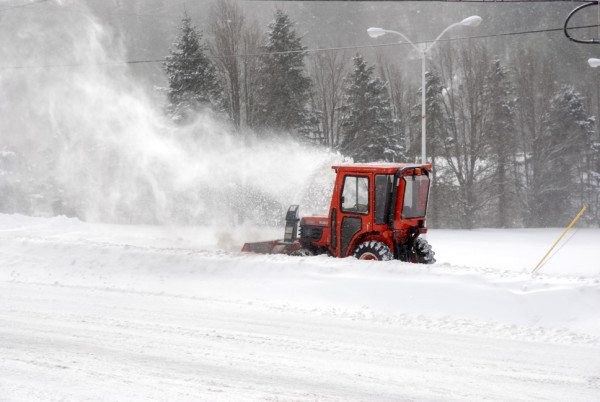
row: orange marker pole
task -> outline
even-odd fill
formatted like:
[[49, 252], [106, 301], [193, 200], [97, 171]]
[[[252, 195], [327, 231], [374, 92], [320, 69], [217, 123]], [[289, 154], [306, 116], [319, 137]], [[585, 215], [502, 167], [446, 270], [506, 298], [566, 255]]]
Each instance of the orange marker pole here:
[[548, 251], [532, 271], [532, 273], [535, 273], [543, 266], [544, 262], [551, 252], [564, 237], [567, 233], [576, 223], [581, 217], [587, 208], [587, 206], [583, 206], [583, 207], [580, 211], [571, 222], [555, 243], [551, 247]]

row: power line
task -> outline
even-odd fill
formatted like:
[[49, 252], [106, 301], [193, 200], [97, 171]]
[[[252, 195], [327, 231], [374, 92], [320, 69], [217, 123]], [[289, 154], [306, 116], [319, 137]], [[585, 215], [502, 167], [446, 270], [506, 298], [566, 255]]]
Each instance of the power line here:
[[161, 6], [153, 8], [142, 10], [146, 13], [149, 12], [153, 12], [163, 10], [166, 8], [174, 8], [180, 6], [185, 6], [185, 5], [190, 3], [190, 0], [187, 0], [179, 2], [172, 4], [164, 4]]
[[[367, 2], [377, 2], [381, 1], [390, 2], [409, 2], [420, 1], [429, 2], [464, 3], [536, 3], [534, 2], [543, 3], [558, 3], [562, 2], [571, 3], [581, 3], [590, 0], [339, 0], [337, 1], [346, 2], [360, 1]], [[324, 1], [322, 0], [287, 0], [285, 1], [298, 2], [309, 2]], [[274, 2], [282, 0], [245, 0], [250, 2], [255, 1], [271, 1]]]
[[[120, 17], [126, 17], [130, 16], [152, 18], [168, 16], [175, 16], [180, 14], [170, 13], [167, 12], [168, 9], [175, 8], [189, 4], [193, 5], [194, 1], [185, 0], [171, 4], [164, 4], [160, 6], [152, 8], [140, 10], [142, 13], [128, 12], [100, 12], [103, 16]], [[438, 2], [455, 3], [528, 3], [534, 2], [547, 3], [559, 3], [563, 2], [572, 3], [580, 3], [588, 0], [421, 0], [430, 3]], [[88, 14], [89, 10], [59, 7], [50, 10], [56, 12], [71, 13]], [[46, 2], [49, 0], [31, 0], [30, 3], [8, 7], [4, 9], [0, 9], [0, 12], [17, 8], [21, 8], [40, 3]], [[384, 1], [405, 2], [410, 2], [415, 0], [386, 0]], [[323, 1], [321, 0], [290, 0], [293, 1]], [[365, 0], [368, 1], [381, 1], [379, 0]], [[344, 1], [356, 1], [354, 0], [341, 0]], [[246, 0], [245, 1], [251, 2], [254, 0]], [[271, 1], [269, 0], [257, 0], [260, 1]], [[159, 14], [148, 14], [156, 12]], [[274, 1], [281, 1], [279, 0], [271, 0]]]
[[[570, 40], [577, 43], [596, 44], [600, 43], [599, 39], [583, 39], [575, 38], [570, 35], [568, 26], [571, 19], [573, 17], [579, 12], [588, 7], [593, 6], [599, 6], [599, 1], [591, 1], [579, 6], [570, 12], [566, 19], [564, 23], [563, 30], [566, 37]], [[598, 16], [600, 20], [600, 8]]]
[[[169, 12], [169, 8], [188, 3], [188, 1], [180, 3], [177, 3], [173, 5], [166, 5], [159, 7], [141, 11], [141, 13], [127, 12], [122, 12], [102, 11], [79, 8], [63, 8], [61, 7], [52, 9], [53, 12], [72, 13], [90, 15], [90, 13], [95, 16], [104, 17], [131, 17], [160, 18], [167, 16], [171, 16], [172, 17], [181, 15], [181, 13]], [[146, 14], [150, 12], [154, 13], [156, 14]]]
[[[103, 16], [122, 17], [126, 17], [131, 16], [153, 18], [180, 15], [173, 13], [165, 13], [169, 9], [188, 4], [194, 4], [194, 1], [186, 0], [172, 4], [166, 4], [153, 8], [141, 10], [141, 13], [127, 12], [100, 12]], [[458, 3], [527, 3], [535, 2], [548, 3], [558, 3], [562, 2], [575, 3], [580, 3], [588, 0], [421, 0], [432, 3], [435, 2]], [[71, 13], [88, 14], [89, 10], [59, 7], [50, 10], [56, 12]], [[0, 10], [0, 12], [13, 9], [27, 7], [34, 4], [43, 3], [50, 0], [32, 0], [28, 3], [9, 7]], [[384, 1], [404, 2], [415, 1], [413, 0], [386, 0]], [[293, 1], [323, 1], [321, 0], [290, 0]], [[158, 12], [158, 14], [147, 14], [152, 12]], [[381, 1], [379, 0], [365, 0], [368, 1]], [[344, 1], [356, 1], [354, 0], [341, 0]], [[251, 2], [254, 0], [244, 0]], [[257, 0], [261, 2], [266, 0]], [[279, 0], [271, 0], [274, 1], [281, 1]]]
[[[165, 4], [161, 6], [143, 10], [142, 13], [126, 12], [99, 12], [104, 16], [125, 17], [129, 16], [146, 17], [153, 18], [162, 17], [168, 15], [175, 16], [175, 13], [171, 14], [166, 13], [168, 9], [191, 3], [187, 0], [172, 4]], [[86, 15], [90, 14], [90, 10], [88, 9], [58, 6], [46, 11], [67, 13], [86, 14]], [[6, 11], [14, 9], [22, 8], [41, 3], [47, 2], [50, 0], [30, 0], [28, 3], [11, 6], [0, 9], [0, 12]], [[151, 12], [158, 12], [158, 14], [147, 14]], [[91, 12], [95, 15], [95, 10]]]
[[30, 2], [22, 4], [15, 5], [7, 7], [0, 9], [0, 12], [6, 11], [14, 9], [22, 8], [41, 3], [49, 1], [47, 0], [31, 0]]
[[[347, 46], [322, 48], [271, 52], [264, 52], [241, 54], [236, 54], [220, 56], [211, 55], [203, 56], [212, 59], [219, 59], [249, 57], [256, 57], [274, 55], [280, 55], [302, 53], [315, 53], [342, 50], [352, 50], [368, 48], [375, 48], [408, 45], [411, 43], [405, 41], [391, 43]], [[80, 63], [40, 65], [36, 66], [32, 65], [12, 66], [0, 67], [0, 71], [23, 69], [40, 69], [90, 66], [109, 66], [113, 65], [161, 63], [169, 61], [166, 57], [156, 59], [144, 59], [94, 63]], [[447, 42], [474, 39], [484, 39], [498, 37], [513, 36], [542, 33], [560, 32], [564, 29], [562, 28], [551, 28], [490, 34], [475, 35], [451, 38], [444, 38], [438, 40], [441, 42]], [[599, 26], [598, 24], [570, 27], [570, 29], [578, 29], [595, 28]], [[432, 43], [431, 39], [424, 41], [412, 42], [416, 45]], [[187, 58], [191, 60], [195, 58]]]
[[[161, 18], [167, 16], [175, 16], [181, 14], [170, 13], [166, 5], [159, 8], [154, 8], [147, 10], [143, 10], [144, 13], [124, 12], [117, 12], [87, 9], [76, 7], [54, 7], [46, 11], [58, 13], [75, 14], [82, 14], [87, 16], [108, 17], [132, 17]], [[157, 14], [145, 14], [145, 12], [157, 12]], [[182, 4], [184, 3], [178, 3], [175, 5]], [[163, 8], [163, 12], [159, 10]]]

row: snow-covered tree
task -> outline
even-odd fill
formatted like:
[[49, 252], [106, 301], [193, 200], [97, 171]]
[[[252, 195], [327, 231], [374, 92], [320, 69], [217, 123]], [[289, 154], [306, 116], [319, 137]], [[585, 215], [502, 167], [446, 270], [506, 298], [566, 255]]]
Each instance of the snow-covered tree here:
[[374, 66], [368, 66], [362, 56], [358, 54], [353, 59], [354, 69], [347, 77], [345, 86], [344, 101], [341, 112], [340, 127], [343, 137], [340, 148], [342, 152], [359, 162], [382, 161], [405, 161], [404, 140], [393, 136], [393, 125], [390, 101], [385, 82], [378, 78], [373, 78]]
[[590, 210], [588, 221], [596, 226], [600, 224], [600, 142], [597, 135], [589, 150], [588, 165], [590, 167], [587, 176], [586, 181], [589, 193], [588, 195]]
[[[441, 157], [440, 153], [443, 147], [443, 143], [446, 137], [447, 125], [444, 112], [443, 86], [439, 74], [435, 71], [426, 71], [426, 147], [428, 160], [432, 165], [430, 201], [428, 208], [428, 225], [440, 225], [440, 209], [441, 204], [436, 201], [443, 198], [447, 203], [449, 196], [448, 189], [444, 186], [440, 187], [440, 181], [451, 181], [451, 177], [445, 178], [439, 176], [447, 172], [437, 167]], [[421, 126], [421, 88], [419, 88], [414, 99], [418, 101], [413, 104], [411, 108], [412, 132], [413, 134], [408, 152], [410, 159], [421, 161], [421, 137], [422, 133]]]
[[241, 51], [245, 24], [245, 18], [242, 10], [238, 2], [234, 0], [218, 0], [212, 5], [210, 16], [211, 21], [210, 30], [214, 39], [214, 44], [213, 51], [218, 56], [217, 60], [217, 64], [227, 88], [226, 92], [229, 106], [228, 113], [235, 127], [240, 127], [241, 119], [241, 95], [242, 91], [240, 82], [241, 76], [240, 59], [235, 55]]
[[263, 38], [262, 30], [255, 20], [250, 23], [246, 24], [242, 37], [242, 46], [246, 55], [243, 57], [241, 66], [242, 68], [242, 95], [243, 103], [242, 115], [245, 126], [252, 127], [256, 127], [255, 118], [258, 108], [257, 101], [257, 91], [260, 74], [260, 58], [248, 55], [259, 53], [261, 49]]
[[464, 228], [473, 228], [484, 215], [483, 210], [489, 200], [489, 187], [490, 165], [487, 160], [489, 155], [490, 132], [486, 126], [489, 115], [489, 105], [486, 94], [485, 86], [490, 64], [487, 49], [482, 46], [471, 44], [446, 46], [442, 49], [437, 57], [437, 69], [441, 74], [445, 89], [443, 93], [444, 105], [443, 139], [440, 153], [444, 158], [444, 170], [453, 178], [447, 183], [457, 188], [453, 193], [456, 197], [456, 207], [439, 215], [454, 215], [457, 219], [452, 224], [458, 224]]
[[[434, 159], [438, 154], [439, 148], [445, 137], [445, 122], [443, 94], [444, 88], [439, 75], [434, 71], [426, 71], [426, 107], [427, 153], [429, 158]], [[411, 141], [410, 154], [420, 160], [421, 154], [421, 88], [419, 88], [415, 98], [417, 100], [412, 107], [411, 118], [415, 124], [414, 128], [415, 138]]]
[[267, 43], [263, 50], [267, 54], [262, 59], [258, 92], [258, 106], [255, 118], [255, 122], [258, 127], [270, 130], [300, 130], [308, 125], [307, 106], [309, 102], [311, 83], [310, 79], [306, 76], [304, 67], [305, 49], [300, 38], [294, 29], [294, 24], [287, 14], [278, 9], [275, 14], [275, 19], [269, 26]]
[[344, 52], [333, 51], [315, 53], [311, 58], [310, 69], [311, 78], [314, 84], [314, 89], [312, 95], [313, 110], [316, 110], [318, 114], [319, 131], [322, 135], [321, 143], [331, 148], [337, 147], [340, 141], [339, 124], [339, 114], [343, 93], [343, 82], [345, 73], [345, 69], [348, 63], [348, 58]]
[[566, 85], [561, 87], [557, 94], [551, 99], [549, 111], [544, 119], [545, 127], [543, 134], [537, 138], [534, 144], [540, 165], [536, 172], [535, 183], [537, 187], [536, 192], [535, 206], [538, 212], [539, 221], [535, 223], [539, 226], [553, 226], [566, 224], [581, 206], [585, 202], [582, 173], [585, 169], [585, 156], [592, 147], [592, 138], [594, 121], [585, 109], [583, 96], [571, 86]]
[[538, 200], [541, 196], [541, 179], [543, 175], [545, 153], [543, 149], [538, 147], [539, 139], [544, 137], [545, 127], [544, 116], [548, 116], [549, 112], [550, 102], [556, 92], [557, 74], [555, 63], [548, 62], [547, 57], [532, 47], [516, 49], [512, 55], [512, 62], [515, 96], [515, 125], [517, 145], [515, 150], [519, 159], [516, 186], [517, 198], [520, 202], [524, 225], [529, 227], [542, 225], [543, 216], [546, 212], [539, 208]]
[[182, 24], [178, 38], [164, 64], [164, 68], [168, 79], [168, 102], [167, 111], [173, 120], [180, 123], [184, 123], [190, 120], [193, 115], [203, 108], [209, 106], [216, 110], [222, 109], [222, 89], [218, 79], [215, 67], [206, 54], [207, 48], [203, 42], [201, 35], [192, 24], [190, 17], [186, 14], [182, 20]]
[[516, 142], [515, 138], [514, 123], [515, 110], [513, 89], [507, 68], [501, 64], [500, 59], [494, 59], [491, 64], [485, 86], [490, 115], [488, 121], [487, 129], [490, 133], [489, 138], [490, 143], [489, 156], [494, 169], [492, 179], [491, 196], [494, 200], [495, 207], [493, 214], [495, 218], [494, 225], [498, 227], [509, 227], [511, 216], [514, 216], [514, 208], [510, 208], [513, 203], [514, 185], [517, 178], [512, 175], [513, 169]]

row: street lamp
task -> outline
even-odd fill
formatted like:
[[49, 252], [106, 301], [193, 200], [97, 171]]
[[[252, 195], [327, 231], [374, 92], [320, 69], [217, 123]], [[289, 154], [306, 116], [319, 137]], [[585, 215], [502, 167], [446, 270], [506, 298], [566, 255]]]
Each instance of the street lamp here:
[[588, 65], [589, 63], [590, 67], [600, 67], [600, 59], [596, 58], [589, 58], [588, 61]]
[[[594, 68], [599, 67], [600, 67], [600, 59], [596, 58], [589, 58], [588, 61], [589, 66]], [[597, 91], [597, 115], [600, 115], [600, 86], [597, 85], [596, 89]], [[600, 124], [597, 123], [596, 128], [599, 133], [600, 131]]]
[[425, 78], [426, 62], [426, 54], [433, 46], [446, 32], [455, 27], [460, 26], [476, 27], [481, 24], [482, 18], [479, 16], [474, 15], [466, 18], [459, 22], [452, 24], [446, 28], [432, 41], [430, 46], [424, 43], [422, 47], [418, 47], [403, 34], [397, 31], [389, 30], [381, 28], [373, 27], [367, 29], [368, 35], [372, 38], [376, 38], [387, 33], [395, 34], [400, 36], [410, 44], [417, 52], [421, 59], [422, 69], [422, 85], [421, 89], [422, 95], [421, 117], [422, 121], [422, 139], [421, 153], [422, 163], [426, 163], [426, 82]]

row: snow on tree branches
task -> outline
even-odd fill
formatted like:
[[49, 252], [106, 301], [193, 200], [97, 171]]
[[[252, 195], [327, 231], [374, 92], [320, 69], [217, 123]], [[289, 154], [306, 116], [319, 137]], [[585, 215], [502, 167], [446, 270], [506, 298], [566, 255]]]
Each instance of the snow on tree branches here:
[[301, 39], [294, 29], [294, 24], [286, 13], [278, 9], [275, 14], [275, 20], [269, 25], [268, 40], [262, 51], [269, 54], [262, 57], [258, 90], [258, 110], [256, 116], [257, 125], [269, 130], [280, 130], [297, 131], [308, 125], [307, 106], [309, 100], [311, 81], [306, 75], [304, 66], [305, 48], [301, 43]]
[[378, 78], [372, 78], [374, 66], [368, 66], [361, 55], [357, 54], [353, 60], [355, 69], [347, 76], [345, 91], [344, 104], [342, 108], [340, 128], [344, 136], [341, 146], [341, 151], [358, 162], [385, 161], [405, 161], [403, 141], [393, 136], [393, 125], [390, 101], [387, 89], [387, 83]]
[[168, 101], [167, 112], [173, 120], [179, 123], [185, 123], [191, 120], [196, 113], [207, 106], [214, 110], [222, 108], [222, 89], [217, 76], [216, 69], [206, 54], [207, 46], [203, 44], [201, 35], [192, 24], [189, 16], [185, 15], [183, 19], [179, 36], [164, 64], [164, 68], [168, 79]]

